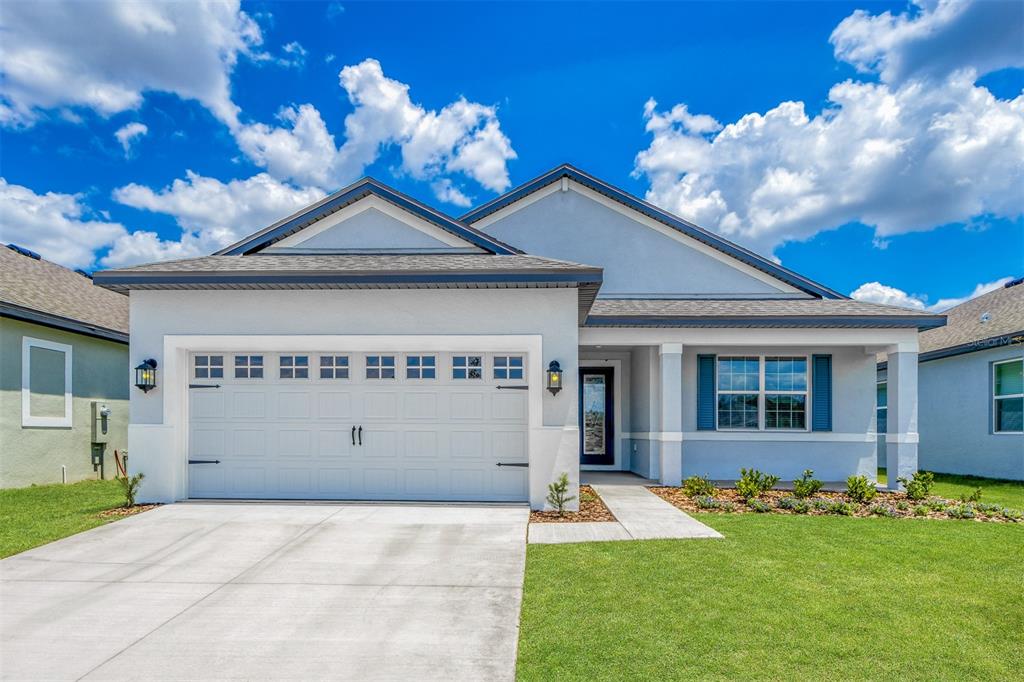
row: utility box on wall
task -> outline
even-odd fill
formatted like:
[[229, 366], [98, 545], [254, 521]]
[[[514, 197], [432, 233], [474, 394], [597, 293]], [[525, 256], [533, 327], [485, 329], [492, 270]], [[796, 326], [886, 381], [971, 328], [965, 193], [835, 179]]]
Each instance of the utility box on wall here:
[[104, 403], [95, 400], [91, 404], [91, 443], [108, 443], [110, 439], [110, 435], [112, 428], [112, 410]]

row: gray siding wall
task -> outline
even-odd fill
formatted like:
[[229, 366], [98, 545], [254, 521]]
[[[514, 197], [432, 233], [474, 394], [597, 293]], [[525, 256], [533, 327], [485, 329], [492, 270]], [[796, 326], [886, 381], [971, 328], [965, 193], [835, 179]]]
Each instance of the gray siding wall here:
[[621, 214], [574, 190], [555, 192], [481, 228], [486, 232], [532, 254], [568, 260], [605, 268], [601, 295], [652, 294], [777, 294], [782, 290], [742, 272], [728, 264], [702, 253]]
[[921, 363], [919, 367], [919, 465], [921, 469], [940, 472], [1024, 480], [1024, 434], [993, 434], [992, 429], [992, 363], [999, 360], [1022, 357], [1024, 352], [1020, 346], [1009, 346], [970, 353]]

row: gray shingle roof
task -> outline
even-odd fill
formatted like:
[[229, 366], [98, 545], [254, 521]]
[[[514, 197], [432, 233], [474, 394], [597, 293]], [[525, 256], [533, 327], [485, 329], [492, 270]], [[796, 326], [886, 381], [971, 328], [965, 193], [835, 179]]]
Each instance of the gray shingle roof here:
[[732, 326], [741, 327], [760, 326], [779, 327], [904, 327], [931, 328], [943, 324], [944, 316], [847, 299], [599, 299], [592, 306], [586, 326], [650, 326], [683, 327]]
[[40, 321], [45, 317], [52, 325], [86, 333], [93, 327], [97, 331], [106, 330], [115, 334], [94, 334], [102, 336], [126, 338], [128, 331], [128, 297], [94, 285], [90, 279], [76, 272], [54, 263], [25, 256], [5, 247], [0, 247], [0, 303], [5, 314], [15, 317]]
[[[1024, 332], [1024, 283], [1001, 288], [980, 296], [944, 312], [947, 317], [947, 326], [922, 333], [920, 337], [920, 353], [923, 354], [964, 345], [1005, 335], [1011, 335]], [[981, 316], [988, 312], [989, 321], [981, 322]]]

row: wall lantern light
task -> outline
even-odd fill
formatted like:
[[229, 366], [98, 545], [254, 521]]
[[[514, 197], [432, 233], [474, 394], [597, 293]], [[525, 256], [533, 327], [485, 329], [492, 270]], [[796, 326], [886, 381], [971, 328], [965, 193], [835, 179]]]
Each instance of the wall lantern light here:
[[147, 359], [135, 368], [135, 386], [146, 392], [156, 387], [156, 375], [157, 361], [153, 359]]
[[563, 373], [558, 361], [554, 360], [549, 363], [547, 371], [547, 389], [555, 396], [562, 388], [562, 377]]

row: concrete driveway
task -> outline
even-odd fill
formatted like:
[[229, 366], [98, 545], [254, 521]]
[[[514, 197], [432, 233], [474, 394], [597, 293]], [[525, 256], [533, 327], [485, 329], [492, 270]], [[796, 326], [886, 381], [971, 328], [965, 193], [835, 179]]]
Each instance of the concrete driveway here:
[[283, 679], [494, 680], [513, 679], [524, 566], [528, 512], [526, 507], [259, 503], [215, 504], [186, 503], [163, 507], [0, 561], [0, 674], [6, 679]]

